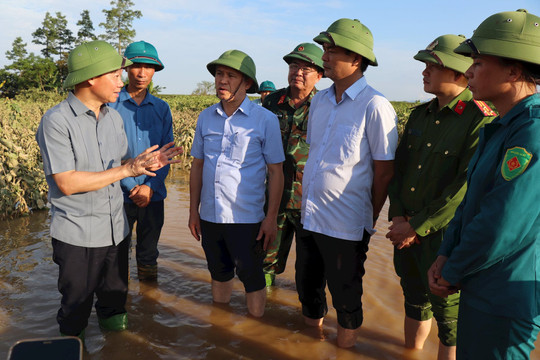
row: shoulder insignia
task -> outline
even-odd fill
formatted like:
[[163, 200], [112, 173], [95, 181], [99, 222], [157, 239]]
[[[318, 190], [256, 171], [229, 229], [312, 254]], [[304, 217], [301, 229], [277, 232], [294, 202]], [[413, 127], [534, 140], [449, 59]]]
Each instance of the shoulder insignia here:
[[467, 105], [467, 103], [466, 103], [461, 100], [459, 100], [454, 108], [454, 110], [457, 114], [462, 115]]
[[286, 94], [283, 94], [280, 98], [278, 102], [278, 104], [283, 104], [286, 97]]
[[505, 180], [510, 181], [520, 175], [525, 171], [529, 164], [532, 158], [532, 154], [528, 152], [525, 148], [521, 147], [514, 147], [507, 150], [505, 156], [503, 160], [501, 171], [502, 175]]
[[483, 101], [474, 100], [474, 102], [480, 110], [484, 115], [485, 116], [497, 116], [498, 114], [493, 110]]

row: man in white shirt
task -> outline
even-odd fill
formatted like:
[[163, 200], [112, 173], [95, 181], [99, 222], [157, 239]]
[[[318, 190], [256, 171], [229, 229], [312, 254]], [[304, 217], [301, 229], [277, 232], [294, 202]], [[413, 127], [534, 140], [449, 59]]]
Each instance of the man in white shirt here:
[[310, 145], [310, 152], [304, 171], [302, 205], [302, 222], [306, 232], [297, 242], [296, 284], [306, 325], [322, 326], [323, 318], [327, 311], [325, 288], [327, 281], [338, 319], [337, 336], [337, 345], [341, 347], [355, 346], [357, 330], [363, 321], [361, 298], [362, 294], [362, 279], [370, 235], [375, 232], [374, 225], [387, 196], [387, 186], [393, 174], [393, 161], [398, 138], [396, 126], [396, 115], [392, 106], [384, 96], [367, 84], [364, 74], [368, 65], [378, 66], [373, 50], [373, 37], [368, 28], [357, 20], [339, 19], [326, 30], [313, 39], [324, 47], [323, 64], [326, 76], [335, 82], [331, 87], [316, 94], [312, 101], [309, 119], [307, 140]]

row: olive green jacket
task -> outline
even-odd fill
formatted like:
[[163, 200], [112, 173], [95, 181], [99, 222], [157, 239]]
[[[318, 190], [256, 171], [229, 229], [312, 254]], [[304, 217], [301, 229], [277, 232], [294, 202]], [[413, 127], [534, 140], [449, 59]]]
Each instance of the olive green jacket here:
[[479, 130], [497, 114], [484, 103], [472, 100], [472, 92], [466, 89], [438, 112], [438, 100], [434, 99], [415, 108], [409, 118], [395, 156], [395, 175], [388, 190], [390, 200], [389, 219], [398, 216], [408, 216], [410, 224], [421, 237], [442, 229], [448, 225], [466, 192], [466, 175], [469, 162], [477, 147]]

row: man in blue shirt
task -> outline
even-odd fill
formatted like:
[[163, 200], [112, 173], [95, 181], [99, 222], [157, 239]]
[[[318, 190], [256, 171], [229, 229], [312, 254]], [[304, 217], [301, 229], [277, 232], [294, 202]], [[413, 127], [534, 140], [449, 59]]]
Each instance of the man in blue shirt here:
[[[235, 271], [244, 285], [248, 310], [252, 316], [259, 317], [263, 316], [266, 299], [266, 291], [263, 262], [267, 245], [276, 238], [277, 230], [277, 215], [283, 189], [283, 177], [282, 164], [284, 157], [278, 119], [274, 114], [250, 101], [246, 94], [256, 92], [258, 87], [255, 75], [255, 64], [249, 56], [239, 50], [230, 50], [222, 54], [220, 58], [208, 64], [207, 68], [215, 78], [215, 89], [220, 102], [202, 111], [198, 120], [191, 153], [193, 160], [190, 177], [190, 207], [189, 228], [194, 237], [202, 242], [212, 279], [212, 292], [214, 303], [229, 303], [231, 296]], [[263, 207], [265, 202], [265, 181], [268, 173], [268, 209], [265, 216]]]
[[[172, 117], [169, 105], [164, 101], [149, 93], [148, 87], [152, 80], [154, 73], [163, 69], [163, 65], [154, 46], [144, 41], [131, 43], [126, 49], [123, 55], [134, 63], [126, 68], [128, 75], [129, 82], [122, 90], [117, 101], [110, 105], [121, 114], [123, 120], [128, 142], [128, 156], [132, 157], [150, 146], [158, 144], [162, 146], [173, 141]], [[122, 180], [121, 185], [124, 195], [124, 206], [128, 221], [129, 229], [128, 240], [131, 241], [132, 231], [135, 221], [137, 238], [136, 253], [138, 276], [139, 280], [153, 281], [157, 279], [157, 260], [159, 253], [157, 246], [164, 220], [164, 200], [167, 194], [164, 182], [169, 170], [169, 165], [157, 171], [155, 177], [144, 175], [135, 178], [131, 177]]]

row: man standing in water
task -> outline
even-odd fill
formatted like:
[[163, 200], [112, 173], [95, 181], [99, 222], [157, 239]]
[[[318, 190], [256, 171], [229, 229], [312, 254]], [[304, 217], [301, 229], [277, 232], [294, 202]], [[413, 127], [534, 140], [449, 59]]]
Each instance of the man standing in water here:
[[51, 232], [54, 262], [59, 265], [58, 288], [62, 295], [61, 305], [57, 318], [62, 335], [78, 336], [84, 340], [84, 332], [92, 309], [94, 292], [98, 299], [95, 305], [100, 326], [107, 330], [123, 330], [127, 328], [127, 315], [125, 307], [128, 288], [128, 242], [124, 240], [129, 231], [123, 208], [123, 198], [119, 181], [125, 178], [142, 175], [155, 176], [153, 172], [175, 161], [168, 160], [181, 153], [181, 149], [172, 147], [172, 143], [166, 145], [156, 152], [157, 145], [150, 147], [134, 159], [124, 159], [128, 147], [121, 116], [104, 104], [116, 101], [123, 84], [121, 80], [122, 67], [131, 65], [130, 61], [120, 56], [112, 46], [103, 41], [94, 41], [78, 45], [68, 56], [68, 74], [64, 86], [68, 89], [74, 87], [74, 91], [69, 93], [67, 99], [46, 112], [41, 121], [36, 136], [42, 154], [44, 171], [49, 188], [48, 197], [51, 204]]
[[435, 259], [447, 227], [466, 191], [466, 175], [469, 161], [477, 147], [479, 130], [485, 123], [490, 122], [495, 114], [485, 103], [474, 101], [471, 93], [467, 88], [467, 80], [464, 74], [472, 63], [472, 59], [452, 51], [466, 38], [456, 35], [443, 35], [434, 40], [425, 50], [420, 50], [413, 58], [426, 63], [423, 73], [424, 91], [435, 95], [435, 99], [416, 107], [411, 114], [396, 152], [395, 163], [395, 176], [389, 188], [390, 206], [389, 215], [392, 225], [386, 237], [390, 239], [395, 247], [394, 254], [394, 265], [401, 282], [405, 299], [405, 344], [407, 348], [422, 349], [431, 328], [431, 319], [435, 315], [439, 332], [439, 359], [455, 359], [459, 294], [454, 294], [445, 299], [432, 294], [429, 289], [427, 271]]
[[[257, 85], [255, 65], [251, 57], [238, 50], [229, 50], [206, 66], [215, 79], [215, 88], [220, 102], [202, 111], [198, 119], [191, 154], [194, 158], [190, 175], [190, 208], [189, 227], [193, 236], [202, 242], [212, 279], [212, 292], [214, 303], [228, 303], [231, 297], [235, 270], [245, 287], [248, 311], [252, 316], [261, 317], [264, 313], [266, 298], [265, 280], [262, 266], [266, 247], [275, 240], [277, 229], [276, 219], [283, 188], [282, 164], [284, 160], [278, 119], [271, 112], [251, 102], [246, 94], [257, 92]], [[265, 181], [268, 173], [268, 209], [265, 217], [263, 206], [265, 201]]]
[[337, 345], [341, 347], [355, 346], [357, 330], [363, 322], [361, 297], [363, 292], [362, 281], [370, 236], [374, 233], [374, 225], [386, 198], [388, 184], [393, 174], [393, 159], [397, 142], [396, 115], [392, 106], [384, 96], [368, 85], [364, 74], [369, 64], [376, 67], [377, 63], [373, 50], [373, 37], [369, 29], [358, 20], [339, 19], [313, 40], [323, 45], [323, 73], [335, 83], [329, 88], [319, 92], [312, 98], [308, 127], [307, 141], [311, 146], [303, 177], [302, 212], [303, 235], [297, 238], [296, 282], [305, 322], [312, 326], [322, 326], [323, 319], [327, 312], [325, 289], [327, 281], [337, 315]]
[[[131, 44], [126, 48], [124, 56], [134, 63], [126, 68], [129, 82], [122, 90], [117, 101], [109, 105], [118, 111], [122, 117], [128, 141], [128, 156], [134, 156], [150, 146], [157, 144], [162, 146], [173, 141], [172, 117], [169, 105], [164, 101], [149, 93], [148, 88], [156, 71], [161, 71], [164, 67], [154, 46], [144, 41], [140, 41]], [[128, 220], [129, 228], [128, 241], [131, 241], [132, 229], [135, 221], [137, 238], [136, 252], [137, 270], [139, 280], [153, 281], [157, 279], [157, 260], [159, 253], [157, 246], [164, 220], [164, 200], [167, 194], [165, 183], [165, 179], [168, 174], [169, 165], [156, 172], [156, 176], [144, 176], [124, 178], [121, 182], [121, 186], [124, 193], [124, 206]]]
[[289, 86], [279, 90], [267, 96], [262, 105], [277, 115], [279, 120], [284, 151], [286, 156], [284, 164], [284, 189], [278, 216], [278, 232], [275, 241], [268, 246], [267, 253], [264, 263], [264, 268], [267, 286], [273, 285], [276, 274], [280, 274], [284, 272], [292, 241], [294, 236], [299, 237], [302, 226], [300, 220], [300, 214], [302, 195], [302, 181], [303, 171], [307, 158], [309, 146], [306, 142], [309, 108], [313, 97], [317, 91], [315, 86], [323, 76], [322, 51], [317, 45], [310, 43], [302, 43], [295, 47], [293, 51], [282, 58], [289, 65], [288, 80]]

